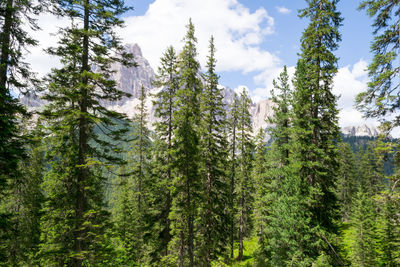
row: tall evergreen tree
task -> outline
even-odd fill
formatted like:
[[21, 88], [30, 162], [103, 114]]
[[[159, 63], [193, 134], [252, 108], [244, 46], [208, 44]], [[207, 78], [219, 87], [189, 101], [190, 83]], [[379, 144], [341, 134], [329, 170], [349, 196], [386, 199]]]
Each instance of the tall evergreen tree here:
[[201, 116], [200, 133], [201, 159], [201, 165], [200, 174], [202, 175], [204, 192], [202, 202], [200, 209], [200, 227], [201, 237], [199, 253], [199, 258], [203, 259], [201, 265], [206, 266], [211, 266], [211, 261], [222, 255], [226, 247], [229, 232], [226, 226], [228, 222], [228, 214], [226, 210], [228, 199], [228, 186], [225, 167], [227, 162], [227, 142], [224, 130], [226, 126], [226, 114], [223, 101], [222, 89], [218, 88], [218, 76], [215, 72], [216, 62], [215, 55], [214, 38], [211, 36], [209, 47], [209, 54], [207, 64], [207, 71], [204, 76], [205, 83], [204, 87], [204, 91], [201, 97]]
[[239, 98], [235, 93], [234, 96], [233, 101], [230, 107], [229, 118], [229, 126], [228, 134], [230, 141], [230, 160], [229, 164], [230, 166], [229, 175], [230, 179], [229, 188], [229, 198], [230, 230], [230, 245], [229, 243], [230, 251], [230, 258], [233, 259], [234, 255], [234, 245], [236, 229], [235, 227], [236, 221], [236, 192], [235, 187], [237, 180], [237, 172], [236, 168], [237, 162], [237, 133], [239, 117]]
[[[37, 125], [30, 134], [28, 129], [23, 132], [24, 136], [28, 137], [26, 145], [25, 145], [27, 157], [20, 161], [19, 167], [20, 171], [20, 176], [17, 183], [13, 184], [10, 190], [10, 194], [7, 198], [6, 205], [8, 211], [14, 211], [9, 228], [13, 232], [13, 237], [9, 240], [5, 239], [3, 242], [7, 248], [7, 265], [13, 266], [28, 265], [30, 266], [38, 264], [36, 254], [38, 250], [40, 235], [40, 226], [41, 208], [44, 198], [40, 185], [41, 185], [45, 171], [44, 157], [45, 143], [42, 139], [40, 120]], [[33, 128], [32, 122], [25, 121], [23, 125], [27, 128]]]
[[[21, 183], [18, 165], [19, 161], [24, 157], [24, 151], [23, 146], [25, 142], [21, 135], [21, 131], [19, 121], [21, 115], [26, 115], [24, 108], [13, 95], [12, 91], [25, 93], [31, 89], [32, 84], [36, 84], [37, 81], [30, 69], [28, 64], [23, 61], [23, 56], [24, 50], [37, 44], [37, 41], [30, 36], [23, 25], [25, 20], [28, 27], [35, 31], [38, 29], [34, 15], [40, 13], [44, 1], [40, 3], [28, 0], [9, 0], [0, 2], [0, 115], [0, 219], [0, 240], [11, 240], [15, 238], [12, 233], [7, 230], [11, 229], [9, 219], [13, 216], [12, 212], [4, 207], [2, 207], [6, 197], [13, 189], [9, 190], [11, 186], [15, 186]], [[7, 251], [6, 242], [0, 245], [0, 262], [6, 260], [5, 255]]]
[[340, 165], [339, 173], [337, 185], [338, 199], [340, 202], [342, 221], [348, 221], [351, 212], [352, 202], [356, 192], [357, 192], [357, 165], [355, 156], [351, 149], [350, 145], [346, 143], [341, 143], [339, 147], [339, 151]]
[[155, 113], [155, 117], [160, 121], [155, 123], [155, 132], [157, 137], [154, 154], [155, 156], [154, 160], [157, 165], [154, 169], [158, 178], [158, 183], [162, 192], [158, 196], [157, 202], [159, 206], [156, 219], [160, 228], [154, 231], [160, 231], [159, 235], [160, 239], [158, 248], [156, 248], [159, 254], [165, 256], [169, 254], [168, 245], [171, 239], [170, 231], [171, 229], [169, 216], [172, 204], [171, 189], [173, 177], [173, 157], [172, 155], [173, 145], [172, 141], [174, 128], [173, 118], [174, 108], [176, 97], [176, 93], [179, 87], [178, 70], [178, 59], [174, 49], [171, 45], [165, 52], [162, 57], [156, 78], [153, 82], [154, 85], [161, 88], [159, 92], [155, 95], [154, 105], [156, 106]]
[[244, 242], [243, 244], [244, 238], [249, 236], [252, 228], [252, 221], [254, 185], [251, 174], [252, 170], [253, 160], [252, 155], [254, 147], [252, 136], [252, 128], [251, 117], [249, 109], [251, 104], [251, 101], [246, 91], [243, 90], [240, 95], [239, 101], [237, 131], [238, 164], [238, 168], [236, 185], [237, 199], [238, 203], [237, 204], [238, 209], [237, 213], [237, 217], [239, 229], [238, 234], [239, 244], [238, 261], [243, 259]]
[[145, 236], [150, 231], [147, 222], [147, 216], [149, 205], [147, 198], [149, 193], [150, 159], [150, 151], [151, 145], [150, 136], [150, 132], [147, 126], [146, 91], [143, 85], [140, 90], [139, 103], [135, 109], [135, 114], [132, 120], [133, 126], [132, 139], [130, 143], [130, 149], [128, 153], [127, 165], [122, 168], [121, 172], [125, 172], [118, 180], [118, 186], [114, 192], [116, 203], [114, 212], [116, 228], [126, 253], [126, 260], [125, 264], [143, 264], [147, 256], [147, 251]]
[[[52, 141], [48, 156], [51, 168], [45, 179], [43, 187], [47, 196], [42, 223], [42, 242], [40, 254], [44, 265], [62, 265], [81, 266], [85, 264], [106, 264], [110, 259], [109, 251], [104, 236], [109, 221], [103, 198], [103, 183], [102, 166], [106, 167], [110, 164], [122, 164], [123, 160], [119, 157], [120, 143], [115, 141], [121, 139], [128, 127], [115, 127], [116, 123], [125, 120], [121, 114], [108, 110], [100, 104], [102, 100], [116, 101], [126, 94], [116, 88], [115, 81], [111, 80], [110, 63], [119, 62], [125, 65], [131, 65], [131, 56], [124, 52], [114, 32], [114, 28], [122, 26], [122, 22], [118, 17], [127, 10], [122, 1], [87, 0], [77, 1], [66, 0], [59, 3], [56, 13], [71, 20], [71, 26], [61, 29], [59, 46], [48, 50], [50, 54], [61, 58], [62, 67], [52, 71], [48, 78], [47, 92], [43, 98], [50, 103], [42, 113], [47, 120], [49, 137]], [[110, 51], [116, 51], [114, 56]]]
[[269, 197], [271, 192], [270, 190], [271, 186], [271, 182], [269, 176], [267, 172], [269, 168], [269, 160], [267, 152], [266, 141], [265, 142], [266, 135], [265, 130], [261, 128], [255, 138], [254, 164], [253, 171], [253, 178], [255, 186], [254, 213], [255, 224], [258, 238], [258, 242], [260, 246], [260, 259], [265, 264], [266, 256], [266, 249], [267, 239], [265, 236], [265, 231], [267, 227], [268, 223], [267, 217], [269, 212], [270, 206], [270, 201]]
[[365, 0], [360, 3], [359, 9], [366, 9], [369, 16], [374, 18], [374, 22], [372, 25], [374, 29], [373, 33], [375, 36], [371, 46], [371, 50], [373, 54], [373, 59], [368, 68], [368, 73], [371, 79], [368, 85], [368, 89], [357, 96], [357, 101], [359, 109], [368, 117], [388, 119], [388, 115], [394, 115], [394, 119], [392, 119], [392, 127], [397, 127], [400, 123], [400, 118], [396, 113], [400, 107], [399, 96], [400, 84], [399, 80], [400, 72], [400, 64], [398, 63], [400, 44], [400, 8], [398, 0]]
[[299, 168], [295, 174], [299, 176], [301, 182], [306, 182], [308, 186], [304, 189], [304, 197], [308, 198], [309, 210], [312, 215], [310, 225], [314, 230], [313, 241], [309, 242], [307, 252], [309, 257], [316, 260], [318, 256], [330, 255], [336, 264], [340, 264], [340, 259], [333, 244], [334, 237], [337, 232], [335, 221], [338, 216], [338, 212], [335, 191], [335, 185], [339, 167], [337, 152], [337, 144], [339, 140], [338, 113], [336, 106], [336, 98], [332, 92], [333, 77], [337, 71], [337, 58], [332, 52], [337, 49], [341, 37], [338, 29], [342, 20], [340, 13], [336, 10], [337, 0], [308, 0], [308, 7], [301, 10], [299, 16], [309, 18], [311, 22], [305, 30], [301, 39], [301, 52], [296, 72], [298, 73], [294, 84], [293, 103], [293, 121], [294, 145], [293, 162], [298, 162]]
[[201, 180], [199, 174], [199, 162], [200, 158], [199, 141], [200, 107], [199, 103], [202, 87], [201, 81], [198, 74], [200, 69], [200, 66], [196, 58], [197, 54], [196, 45], [197, 40], [194, 34], [194, 26], [191, 19], [187, 27], [187, 32], [184, 39], [185, 44], [179, 58], [179, 88], [176, 93], [176, 100], [174, 104], [175, 110], [173, 116], [174, 129], [173, 140], [173, 148], [174, 168], [176, 172], [173, 183], [173, 194], [172, 209], [170, 215], [172, 232], [174, 236], [171, 243], [171, 248], [174, 252], [179, 266], [195, 266], [195, 261], [194, 254], [196, 231], [195, 225], [198, 215], [198, 209], [199, 193], [201, 189]]

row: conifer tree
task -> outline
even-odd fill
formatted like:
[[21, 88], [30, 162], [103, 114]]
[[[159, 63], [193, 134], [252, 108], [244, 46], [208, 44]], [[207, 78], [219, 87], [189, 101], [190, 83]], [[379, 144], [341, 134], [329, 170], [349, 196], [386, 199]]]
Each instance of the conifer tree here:
[[376, 215], [377, 217], [376, 208], [377, 208], [374, 199], [365, 192], [363, 188], [360, 187], [356, 197], [355, 206], [352, 217], [352, 223], [355, 228], [355, 232], [354, 243], [353, 247], [351, 251], [351, 259], [353, 264], [357, 266], [378, 266], [376, 250], [377, 246]]
[[101, 105], [102, 100], [116, 101], [126, 94], [116, 88], [116, 82], [110, 79], [110, 63], [119, 62], [126, 66], [131, 65], [131, 56], [124, 52], [114, 32], [114, 28], [122, 26], [122, 22], [118, 17], [127, 10], [122, 1], [85, 0], [73, 1], [60, 1], [55, 13], [65, 17], [71, 21], [71, 26], [60, 29], [60, 39], [58, 47], [48, 49], [50, 54], [61, 58], [62, 67], [52, 71], [48, 78], [48, 83], [44, 98], [49, 102], [42, 115], [47, 119], [47, 130], [51, 141], [47, 157], [50, 163], [50, 170], [45, 177], [43, 188], [47, 194], [41, 226], [42, 230], [40, 254], [43, 265], [69, 265], [74, 266], [106, 264], [111, 260], [111, 251], [104, 237], [109, 224], [109, 215], [104, 203], [102, 166], [107, 167], [124, 163], [119, 156], [121, 139], [127, 130], [126, 126], [116, 127], [116, 123], [124, 123], [124, 116], [116, 112], [108, 110]]
[[354, 154], [351, 149], [350, 145], [346, 143], [341, 143], [339, 147], [340, 168], [339, 171], [337, 190], [338, 194], [338, 200], [340, 201], [342, 221], [348, 221], [351, 212], [352, 204], [353, 199], [357, 190], [357, 170], [356, 159]]
[[[26, 21], [26, 25], [35, 31], [38, 29], [34, 16], [40, 13], [44, 0], [41, 4], [30, 0], [9, 0], [0, 2], [0, 115], [0, 221], [0, 240], [11, 240], [15, 238], [12, 233], [7, 230], [11, 229], [10, 220], [13, 215], [12, 212], [3, 207], [4, 202], [10, 192], [15, 189], [11, 187], [20, 183], [19, 179], [21, 175], [18, 166], [19, 162], [24, 156], [24, 139], [21, 135], [21, 131], [19, 121], [21, 117], [26, 115], [25, 109], [13, 95], [12, 90], [16, 93], [27, 93], [37, 81], [28, 64], [23, 59], [24, 50], [36, 45], [37, 41], [28, 34], [23, 26], [23, 21]], [[3, 243], [0, 247], [0, 262], [5, 261], [5, 254], [8, 250]]]
[[[268, 243], [267, 252], [270, 259], [270, 264], [274, 266], [296, 265], [301, 266], [306, 266], [311, 264], [312, 260], [309, 255], [311, 249], [306, 246], [310, 243], [311, 230], [309, 226], [310, 218], [310, 213], [307, 208], [307, 200], [305, 196], [307, 185], [296, 173], [300, 169], [301, 163], [293, 160], [294, 142], [292, 133], [293, 121], [292, 106], [293, 102], [288, 80], [287, 71], [285, 67], [278, 80], [274, 82], [274, 88], [280, 93], [272, 92], [273, 99], [276, 104], [274, 108], [275, 112], [273, 117], [268, 120], [277, 126], [270, 130], [273, 142], [269, 154], [270, 160], [268, 174], [271, 180], [270, 195], [266, 198], [269, 202], [270, 207], [269, 214], [265, 217], [268, 221], [266, 231], [266, 238], [268, 238]], [[298, 64], [294, 79], [294, 83], [303, 78], [304, 70], [303, 66]]]
[[170, 214], [172, 234], [174, 235], [171, 245], [178, 266], [195, 266], [194, 250], [196, 233], [195, 222], [197, 220], [198, 212], [199, 193], [201, 189], [201, 180], [199, 174], [199, 162], [200, 158], [199, 141], [200, 110], [199, 101], [202, 85], [198, 75], [200, 66], [196, 58], [197, 54], [196, 45], [197, 40], [194, 34], [194, 26], [191, 19], [187, 27], [187, 32], [184, 39], [185, 44], [179, 58], [179, 88], [176, 93], [176, 100], [174, 104], [173, 125], [174, 123], [173, 146], [174, 167], [176, 174], [173, 183], [173, 194], [172, 209]]
[[251, 116], [249, 110], [251, 101], [246, 91], [244, 89], [240, 94], [238, 111], [237, 136], [238, 160], [238, 166], [236, 186], [237, 198], [238, 203], [237, 204], [238, 211], [237, 212], [237, 217], [239, 229], [238, 233], [239, 249], [238, 260], [242, 261], [243, 257], [244, 244], [243, 243], [245, 237], [248, 237], [252, 228], [253, 197], [254, 190], [254, 186], [251, 173], [253, 161], [252, 156], [254, 145], [252, 139], [252, 131]]
[[215, 54], [214, 39], [212, 35], [210, 40], [209, 49], [209, 54], [207, 64], [207, 71], [204, 76], [204, 91], [201, 96], [201, 114], [200, 135], [201, 157], [201, 164], [200, 173], [202, 177], [204, 190], [200, 214], [201, 238], [199, 246], [199, 258], [203, 259], [201, 265], [206, 266], [211, 266], [211, 261], [222, 255], [226, 247], [226, 242], [228, 238], [228, 230], [226, 226], [228, 222], [228, 215], [225, 209], [228, 203], [228, 186], [225, 167], [227, 162], [227, 141], [224, 132], [226, 125], [226, 117], [223, 100], [222, 89], [218, 88], [218, 76], [215, 72], [216, 63]]
[[[13, 266], [28, 265], [38, 265], [36, 254], [38, 249], [40, 236], [40, 226], [41, 208], [44, 197], [40, 186], [42, 182], [45, 171], [44, 157], [45, 143], [43, 142], [40, 130], [41, 126], [38, 120], [37, 125], [31, 133], [27, 130], [23, 131], [24, 136], [28, 137], [25, 147], [27, 157], [19, 162], [20, 175], [18, 182], [12, 185], [10, 192], [5, 205], [9, 211], [14, 211], [9, 229], [13, 232], [13, 238], [9, 240], [3, 240], [3, 244], [7, 247], [7, 265]], [[25, 121], [23, 125], [27, 128], [33, 127], [33, 125]]]
[[143, 264], [146, 257], [146, 241], [144, 237], [148, 231], [147, 216], [149, 205], [147, 198], [149, 193], [150, 159], [150, 151], [151, 145], [150, 136], [150, 132], [147, 126], [146, 91], [143, 85], [140, 90], [139, 103], [135, 109], [135, 114], [132, 120], [133, 126], [132, 139], [130, 143], [130, 148], [127, 154], [127, 165], [122, 168], [121, 172], [125, 172], [118, 180], [119, 185], [114, 193], [116, 201], [115, 214], [116, 218], [115, 222], [117, 231], [121, 240], [126, 253], [126, 260], [125, 264]]
[[267, 239], [265, 236], [265, 231], [268, 224], [267, 218], [270, 207], [269, 198], [271, 191], [271, 182], [269, 178], [268, 171], [270, 169], [269, 162], [269, 158], [266, 156], [271, 154], [267, 154], [266, 141], [265, 142], [266, 135], [265, 131], [261, 128], [255, 138], [254, 164], [253, 171], [253, 178], [255, 186], [254, 211], [255, 224], [259, 243], [260, 247], [261, 260], [265, 263], [266, 255], [266, 249]]
[[393, 114], [395, 119], [390, 119], [392, 123], [391, 127], [395, 127], [399, 125], [400, 120], [396, 112], [400, 107], [398, 94], [400, 89], [399, 77], [400, 73], [400, 64], [398, 63], [400, 44], [400, 24], [399, 19], [400, 13], [400, 8], [398, 0], [365, 0], [360, 3], [359, 9], [366, 9], [367, 13], [370, 17], [374, 17], [374, 21], [372, 25], [374, 29], [373, 33], [375, 36], [371, 46], [371, 50], [373, 54], [373, 59], [368, 68], [368, 73], [371, 80], [368, 84], [368, 89], [358, 95], [356, 100], [359, 108], [368, 117], [387, 119], [389, 115]]
[[154, 103], [155, 107], [155, 116], [159, 121], [155, 123], [155, 132], [157, 136], [154, 154], [154, 161], [156, 165], [154, 168], [155, 174], [158, 178], [158, 183], [162, 192], [157, 194], [157, 203], [159, 206], [156, 220], [161, 228], [155, 231], [160, 231], [159, 236], [160, 240], [158, 241], [159, 245], [156, 249], [161, 255], [165, 256], [169, 254], [168, 245], [171, 239], [170, 231], [171, 229], [169, 216], [172, 204], [171, 189], [173, 178], [173, 159], [172, 152], [173, 148], [172, 140], [174, 128], [173, 120], [174, 106], [177, 91], [179, 87], [178, 72], [178, 59], [174, 49], [171, 45], [164, 53], [160, 63], [156, 77], [153, 83], [156, 87], [161, 87], [160, 91], [156, 94]]
[[232, 103], [230, 107], [229, 118], [229, 129], [228, 134], [230, 142], [230, 161], [229, 163], [230, 167], [229, 174], [230, 178], [229, 202], [230, 226], [230, 258], [233, 259], [234, 255], [234, 245], [236, 229], [235, 227], [236, 223], [236, 192], [235, 187], [237, 180], [237, 172], [236, 167], [237, 163], [237, 131], [239, 116], [239, 100], [238, 95], [234, 94]]
[[307, 7], [301, 10], [299, 16], [309, 18], [311, 22], [305, 30], [301, 39], [301, 52], [297, 67], [297, 73], [294, 85], [293, 102], [293, 129], [294, 149], [292, 162], [296, 162], [299, 166], [295, 173], [299, 178], [301, 183], [305, 182], [307, 186], [304, 192], [304, 198], [308, 199], [309, 206], [308, 208], [311, 215], [310, 225], [314, 232], [312, 240], [307, 245], [310, 258], [316, 260], [320, 256], [329, 255], [333, 263], [341, 264], [341, 260], [337, 253], [333, 242], [337, 229], [335, 222], [338, 216], [338, 210], [335, 191], [336, 178], [338, 173], [338, 167], [337, 144], [339, 140], [338, 113], [336, 106], [336, 98], [332, 92], [333, 77], [337, 71], [337, 57], [332, 53], [338, 46], [338, 42], [341, 38], [338, 29], [342, 20], [340, 13], [336, 10], [337, 0], [310, 0]]

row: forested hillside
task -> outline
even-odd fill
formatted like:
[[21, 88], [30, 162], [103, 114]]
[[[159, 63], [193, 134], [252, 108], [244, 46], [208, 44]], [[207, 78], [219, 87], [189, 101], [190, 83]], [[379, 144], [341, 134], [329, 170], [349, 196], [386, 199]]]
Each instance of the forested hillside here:
[[[189, 19], [180, 47], [166, 47], [156, 72], [145, 73], [132, 71], [139, 62], [126, 47], [115, 31], [125, 23], [120, 16], [131, 9], [122, 0], [61, 0], [56, 1], [8, 0], [0, 2], [0, 252], [0, 266], [400, 266], [400, 205], [398, 140], [389, 136], [399, 124], [399, 60], [399, 1], [367, 0], [359, 4], [374, 20], [372, 30], [375, 35], [371, 48], [374, 58], [368, 68], [369, 77], [368, 90], [358, 95], [356, 105], [367, 116], [382, 121], [378, 137], [360, 137], [340, 134], [338, 98], [333, 92], [334, 78], [338, 71], [338, 58], [335, 53], [341, 40], [342, 15], [338, 7], [338, 0], [307, 0], [298, 14], [307, 24], [298, 43], [301, 47], [292, 79], [286, 66], [274, 80], [270, 99], [273, 112], [264, 120], [268, 128], [253, 129], [250, 94], [244, 87], [227, 102], [216, 70], [217, 60], [215, 41], [219, 36], [210, 36], [206, 64], [201, 67], [195, 24]], [[26, 31], [39, 31], [37, 17], [46, 14], [53, 14], [69, 22], [58, 29], [58, 44], [42, 52], [61, 60], [44, 78], [39, 77], [24, 60], [24, 53], [36, 45], [35, 35]], [[137, 99], [132, 118], [119, 111], [109, 103], [131, 103], [129, 89]], [[17, 95], [28, 97], [35, 95], [40, 97], [41, 108], [29, 109], [18, 100]], [[115, 74], [121, 69], [131, 76], [124, 85], [117, 83]], [[153, 100], [155, 122], [149, 127], [149, 112], [146, 100]], [[140, 84], [136, 78], [144, 75], [152, 84]], [[157, 88], [149, 94], [150, 86]]]

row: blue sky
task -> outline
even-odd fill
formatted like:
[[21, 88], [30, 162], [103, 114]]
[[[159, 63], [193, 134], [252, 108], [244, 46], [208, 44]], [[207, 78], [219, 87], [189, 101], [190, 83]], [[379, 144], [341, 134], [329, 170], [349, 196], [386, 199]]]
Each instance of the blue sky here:
[[[191, 17], [195, 25], [198, 42], [199, 61], [204, 67], [208, 50], [209, 36], [214, 35], [216, 48], [217, 66], [221, 84], [237, 90], [243, 86], [248, 89], [253, 100], [258, 101], [269, 97], [269, 92], [272, 87], [272, 80], [278, 76], [283, 66], [287, 64], [290, 74], [294, 72], [302, 32], [308, 23], [307, 19], [299, 19], [297, 10], [305, 7], [306, 1], [296, 0], [135, 0], [126, 0], [126, 4], [135, 8], [123, 16], [126, 27], [117, 31], [125, 43], [139, 43], [143, 53], [155, 70], [162, 54], [169, 45], [173, 45], [178, 52], [183, 45], [182, 39], [186, 31], [185, 26]], [[354, 97], [365, 89], [368, 78], [365, 70], [371, 58], [370, 47], [372, 37], [371, 19], [362, 11], [357, 11], [358, 1], [341, 0], [338, 5], [338, 10], [342, 12], [343, 25], [340, 29], [342, 40], [336, 54], [339, 58], [339, 71], [334, 81], [333, 92], [341, 97], [338, 102], [340, 110], [340, 126], [355, 126], [365, 123], [361, 114], [354, 107]], [[48, 33], [54, 33], [58, 27], [68, 22], [59, 21], [47, 14], [38, 20], [44, 31], [35, 33], [42, 45], [35, 49], [30, 57], [32, 64], [39, 72], [44, 73], [54, 62], [44, 59], [39, 49], [56, 44], [57, 37], [50, 37]], [[376, 121], [369, 120], [368, 124], [378, 125]]]

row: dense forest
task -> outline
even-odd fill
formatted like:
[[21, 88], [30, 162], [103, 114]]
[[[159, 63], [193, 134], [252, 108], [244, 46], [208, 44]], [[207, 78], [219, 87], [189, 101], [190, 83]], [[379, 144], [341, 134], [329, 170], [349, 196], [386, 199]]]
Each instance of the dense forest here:
[[[135, 58], [125, 50], [114, 30], [123, 25], [122, 14], [130, 9], [122, 0], [1, 0], [0, 8], [0, 266], [400, 266], [400, 198], [398, 140], [390, 138], [391, 129], [399, 126], [399, 15], [400, 5], [398, 0], [363, 0], [359, 7], [371, 16], [374, 39], [371, 46], [373, 59], [368, 68], [369, 77], [368, 90], [357, 96], [357, 107], [368, 117], [380, 119], [382, 123], [379, 138], [342, 137], [338, 124], [337, 97], [332, 93], [333, 79], [338, 70], [338, 59], [335, 53], [341, 39], [340, 28], [343, 19], [337, 7], [338, 0], [306, 0], [298, 15], [308, 22], [299, 41], [301, 47], [293, 79], [289, 77], [286, 66], [274, 82], [271, 94], [274, 104], [274, 115], [266, 120], [275, 126], [253, 134], [250, 112], [251, 100], [246, 90], [235, 96], [232, 104], [226, 107], [219, 84], [214, 36], [210, 36], [206, 67], [199, 64], [195, 26], [190, 19], [180, 48], [166, 47], [153, 83], [160, 90], [154, 95], [157, 121], [153, 130], [149, 130], [146, 88], [142, 87], [134, 119], [106, 108], [103, 104], [130, 96], [117, 88], [110, 65], [116, 62], [129, 67], [136, 67]], [[57, 46], [48, 48], [45, 52], [60, 59], [61, 65], [39, 79], [24, 60], [23, 54], [37, 44], [37, 40], [26, 32], [27, 27], [38, 32], [37, 17], [47, 12], [70, 21], [69, 26], [59, 29]], [[38, 95], [47, 103], [44, 107], [29, 112], [19, 101], [16, 92], [21, 95]]]

